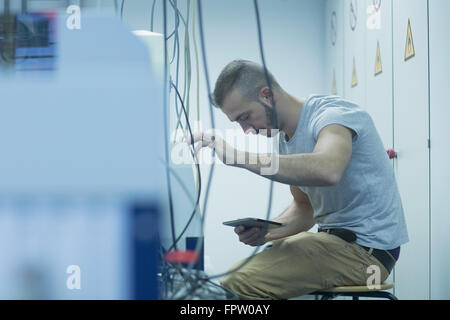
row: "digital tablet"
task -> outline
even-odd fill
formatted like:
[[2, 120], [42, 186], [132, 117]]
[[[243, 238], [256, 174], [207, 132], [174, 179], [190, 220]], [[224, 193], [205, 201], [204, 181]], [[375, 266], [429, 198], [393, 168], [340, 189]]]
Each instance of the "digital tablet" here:
[[257, 227], [270, 229], [284, 226], [284, 224], [272, 221], [262, 219], [254, 218], [246, 218], [244, 219], [240, 219], [229, 221], [223, 222], [224, 225], [229, 226], [235, 227], [239, 226], [243, 226], [246, 228]]

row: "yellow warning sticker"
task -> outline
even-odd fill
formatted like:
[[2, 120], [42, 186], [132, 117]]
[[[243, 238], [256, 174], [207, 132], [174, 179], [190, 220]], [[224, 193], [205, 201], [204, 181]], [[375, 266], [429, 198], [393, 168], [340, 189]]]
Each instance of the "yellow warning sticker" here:
[[356, 69], [356, 65], [355, 56], [353, 59], [353, 65], [352, 80], [351, 87], [353, 88], [357, 86], [358, 84], [357, 73]]
[[381, 59], [380, 44], [378, 40], [377, 47], [376, 59], [375, 68], [375, 76], [377, 76], [382, 73], [382, 63]]
[[405, 61], [407, 61], [411, 59], [415, 56], [415, 52], [413, 38], [411, 24], [410, 19], [408, 19], [408, 23], [407, 36], [405, 52]]
[[332, 93], [333, 95], [337, 95], [337, 91], [336, 76], [335, 70], [333, 70], [333, 76], [332, 89]]

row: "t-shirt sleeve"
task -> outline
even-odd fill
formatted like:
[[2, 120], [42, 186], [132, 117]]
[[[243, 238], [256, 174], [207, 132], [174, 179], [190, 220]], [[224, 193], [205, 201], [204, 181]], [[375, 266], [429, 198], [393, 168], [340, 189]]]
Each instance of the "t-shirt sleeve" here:
[[369, 116], [364, 110], [357, 108], [341, 106], [331, 106], [317, 112], [311, 124], [314, 138], [317, 141], [319, 134], [323, 128], [330, 125], [335, 124], [344, 126], [354, 131], [356, 134], [354, 138], [354, 142], [363, 132], [364, 128], [364, 124], [368, 124], [367, 123]]

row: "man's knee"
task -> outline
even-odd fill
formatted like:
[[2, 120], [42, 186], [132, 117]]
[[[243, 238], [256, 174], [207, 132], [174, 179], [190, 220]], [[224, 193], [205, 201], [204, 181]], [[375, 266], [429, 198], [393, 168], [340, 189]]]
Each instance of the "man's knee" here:
[[258, 281], [248, 273], [240, 271], [236, 271], [229, 274], [223, 279], [220, 282], [223, 286], [227, 288], [237, 295], [242, 298], [249, 299], [273, 299], [267, 293], [258, 286]]
[[240, 272], [237, 271], [226, 275], [226, 277], [219, 282], [225, 287], [229, 289], [236, 294], [240, 296], [244, 296], [245, 292], [243, 292], [243, 285], [242, 285], [245, 281], [245, 275]]

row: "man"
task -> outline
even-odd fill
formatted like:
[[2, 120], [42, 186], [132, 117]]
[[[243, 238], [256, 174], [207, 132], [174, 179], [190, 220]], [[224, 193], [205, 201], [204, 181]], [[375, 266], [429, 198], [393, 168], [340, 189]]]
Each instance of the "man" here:
[[[230, 120], [238, 122], [246, 133], [263, 133], [266, 129], [268, 137], [272, 135], [272, 129], [279, 129], [280, 155], [276, 155], [278, 163], [277, 170], [266, 178], [289, 185], [294, 201], [275, 221], [282, 222], [285, 226], [268, 231], [257, 228], [246, 229], [241, 226], [234, 228], [240, 241], [253, 247], [273, 240], [273, 245], [255, 256], [246, 264], [224, 278], [222, 284], [242, 297], [252, 299], [286, 299], [337, 286], [366, 285], [374, 270], [379, 270], [379, 285], [386, 280], [399, 256], [400, 246], [409, 241], [401, 202], [392, 166], [370, 116], [358, 106], [336, 96], [311, 96], [306, 99], [298, 99], [283, 90], [273, 76], [269, 73], [271, 87], [267, 85], [264, 69], [251, 61], [237, 60], [227, 65], [218, 78], [213, 95], [214, 104], [224, 112]], [[260, 174], [263, 166], [273, 160], [273, 155], [257, 155], [236, 150], [214, 134], [195, 134], [196, 152], [206, 146], [213, 147], [223, 162], [230, 155], [235, 155], [235, 159], [246, 158], [245, 163], [235, 161], [226, 163]], [[316, 224], [320, 225], [318, 234], [307, 232]], [[240, 262], [230, 269], [240, 266]]]

